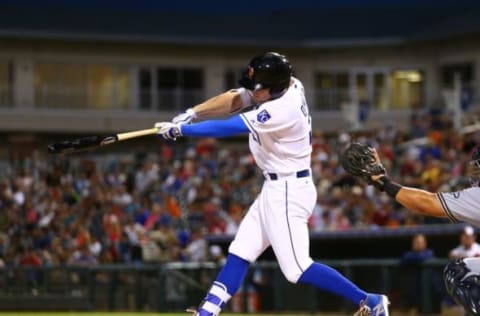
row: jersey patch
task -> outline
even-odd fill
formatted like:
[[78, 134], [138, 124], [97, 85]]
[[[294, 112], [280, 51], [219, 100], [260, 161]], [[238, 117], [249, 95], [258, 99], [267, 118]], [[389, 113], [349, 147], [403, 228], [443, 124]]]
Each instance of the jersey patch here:
[[267, 121], [271, 118], [270, 114], [266, 111], [268, 110], [263, 110], [257, 114], [257, 121], [261, 123], [265, 123]]

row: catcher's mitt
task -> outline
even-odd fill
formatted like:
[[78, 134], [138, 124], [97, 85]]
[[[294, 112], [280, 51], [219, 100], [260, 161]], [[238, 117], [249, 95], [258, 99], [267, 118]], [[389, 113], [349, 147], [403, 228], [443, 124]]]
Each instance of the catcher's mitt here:
[[369, 184], [373, 183], [371, 176], [385, 174], [386, 171], [382, 164], [376, 159], [374, 150], [369, 146], [365, 144], [359, 143], [351, 143], [340, 156], [340, 162], [345, 171], [354, 176], [361, 178]]

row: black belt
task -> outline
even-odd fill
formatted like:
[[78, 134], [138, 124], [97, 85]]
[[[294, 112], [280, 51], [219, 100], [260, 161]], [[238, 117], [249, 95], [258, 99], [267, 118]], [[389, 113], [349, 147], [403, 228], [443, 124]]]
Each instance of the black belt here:
[[[310, 176], [310, 172], [309, 169], [304, 169], [306, 170], [303, 170], [296, 172], [296, 176], [297, 178], [301, 178]], [[267, 174], [270, 179], [271, 180], [276, 181], [274, 180], [278, 180], [279, 176], [275, 173], [267, 173]]]

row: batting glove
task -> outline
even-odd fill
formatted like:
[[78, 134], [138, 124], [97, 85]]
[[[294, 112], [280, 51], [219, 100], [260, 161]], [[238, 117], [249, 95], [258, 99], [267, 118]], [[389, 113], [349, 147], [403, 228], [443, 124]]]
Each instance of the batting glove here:
[[176, 138], [182, 136], [181, 129], [181, 124], [178, 124], [170, 122], [159, 122], [155, 123], [154, 127], [158, 129], [157, 134], [163, 138], [167, 140], [176, 140]]
[[197, 116], [195, 112], [191, 107], [184, 112], [180, 114], [179, 114], [172, 119], [172, 123], [181, 124], [188, 124], [192, 122], [193, 120], [197, 118]]

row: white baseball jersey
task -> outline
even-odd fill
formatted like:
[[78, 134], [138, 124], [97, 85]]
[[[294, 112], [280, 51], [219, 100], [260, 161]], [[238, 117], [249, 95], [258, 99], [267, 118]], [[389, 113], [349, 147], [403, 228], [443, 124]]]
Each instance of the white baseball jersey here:
[[459, 246], [453, 249], [450, 253], [453, 256], [462, 258], [469, 257], [475, 257], [480, 255], [480, 244], [474, 242], [471, 247], [467, 249], [462, 245]]
[[449, 218], [453, 222], [465, 222], [480, 227], [480, 187], [472, 187], [460, 191], [444, 193], [437, 193], [437, 197], [441, 203], [442, 207]]
[[[257, 164], [263, 171], [286, 174], [310, 168], [311, 144], [311, 120], [308, 111], [303, 84], [297, 79], [293, 77], [293, 82], [287, 92], [281, 97], [277, 99], [263, 103], [255, 109], [241, 114], [241, 117], [250, 130], [249, 141], [249, 146]], [[249, 106], [253, 105], [253, 99], [250, 92], [245, 89], [239, 89], [244, 105]]]
[[[300, 81], [294, 78], [287, 92], [279, 98], [263, 103], [255, 109], [240, 115], [250, 130], [249, 146], [257, 164], [264, 172], [266, 179], [259, 195], [251, 206], [241, 223], [234, 239], [229, 248], [230, 252], [250, 262], [255, 261], [267, 247], [271, 245], [283, 273], [290, 282], [297, 282], [301, 275], [313, 262], [309, 253], [309, 235], [307, 222], [313, 210], [316, 200], [316, 190], [312, 180], [310, 171], [311, 137], [311, 126], [303, 86]], [[250, 92], [244, 89], [238, 89], [245, 106], [251, 105], [253, 101]], [[275, 173], [275, 178], [268, 177], [267, 173]]]

